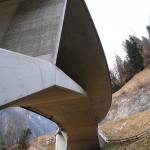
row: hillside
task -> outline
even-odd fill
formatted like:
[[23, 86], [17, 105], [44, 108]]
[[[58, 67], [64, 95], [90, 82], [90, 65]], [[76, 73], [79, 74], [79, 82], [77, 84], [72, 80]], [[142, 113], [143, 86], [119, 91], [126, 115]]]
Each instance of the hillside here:
[[129, 117], [123, 119], [117, 120], [119, 121], [114, 121], [106, 123], [98, 127], [110, 138], [108, 139], [117, 140], [118, 140], [130, 137], [137, 135], [150, 128], [150, 110], [148, 111], [144, 111], [144, 112], [129, 116]]
[[106, 150], [150, 150], [150, 134], [147, 135], [143, 138], [139, 139], [139, 140], [128, 145], [116, 146], [114, 146], [106, 148]]
[[147, 68], [142, 71], [134, 76], [130, 81], [123, 86], [120, 90], [113, 94], [112, 99], [112, 104], [110, 110], [105, 118], [100, 124], [102, 124], [111, 121], [115, 121], [129, 116], [137, 113], [145, 111], [150, 109], [150, 68]]
[[43, 135], [38, 137], [34, 139], [29, 142], [30, 148], [29, 146], [28, 150], [55, 150], [55, 135], [51, 134], [45, 134], [47, 135]]
[[[119, 140], [131, 137], [136, 136], [143, 132], [143, 131], [147, 131], [147, 129], [150, 129], [150, 111], [146, 111], [141, 113], [133, 115], [132, 115], [126, 118], [118, 120], [119, 121], [114, 121], [106, 123], [98, 127], [105, 133], [109, 139], [114, 140]], [[120, 145], [116, 146], [112, 145], [111, 147], [108, 145], [107, 149], [116, 150], [129, 150], [127, 149], [133, 150], [137, 150], [135, 149], [142, 150], [150, 150], [150, 132], [147, 132], [145, 135], [136, 141], [126, 145]]]
[[139, 73], [134, 76], [128, 83], [123, 86], [120, 90], [113, 94], [113, 98], [118, 98], [120, 96], [124, 96], [122, 95], [127, 94], [133, 91], [140, 90], [140, 89], [145, 87], [145, 85], [147, 89], [147, 86], [150, 87], [150, 68], [147, 68], [145, 69]]
[[[104, 119], [99, 125], [99, 128], [103, 130], [106, 135], [112, 140], [118, 140], [135, 136], [141, 133], [147, 129], [150, 128], [150, 68], [147, 68], [137, 74], [127, 83], [118, 91], [112, 95], [112, 104], [110, 110], [107, 115]], [[150, 134], [148, 133], [144, 138], [140, 139], [139, 140], [128, 145], [122, 146], [112, 146], [107, 148], [107, 149], [118, 150], [125, 150], [129, 149], [134, 150], [138, 149], [141, 150], [148, 150], [150, 147]]]

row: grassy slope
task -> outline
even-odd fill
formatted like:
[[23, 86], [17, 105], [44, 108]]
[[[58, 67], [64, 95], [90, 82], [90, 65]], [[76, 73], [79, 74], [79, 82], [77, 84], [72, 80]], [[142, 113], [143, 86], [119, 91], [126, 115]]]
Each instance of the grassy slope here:
[[116, 121], [106, 123], [100, 126], [99, 126], [109, 138], [114, 140], [115, 138], [116, 140], [125, 138], [136, 135], [140, 133], [149, 128], [150, 128], [150, 111], [146, 111], [135, 115], [130, 116], [127, 118], [126, 118]]
[[150, 150], [150, 134], [141, 139], [137, 141], [132, 143], [133, 144], [122, 146], [116, 146], [108, 147], [105, 149], [110, 150]]
[[150, 82], [150, 68], [147, 68], [145, 69], [139, 73], [137, 74], [127, 83], [118, 91], [112, 95], [114, 99], [115, 98], [118, 97], [124, 94], [124, 93], [128, 93], [126, 94], [130, 93], [130, 92], [145, 86], [149, 86]]
[[[140, 133], [149, 128], [150, 128], [150, 110], [134, 115], [130, 116], [127, 118], [122, 119], [117, 121], [109, 122], [102, 125], [100, 127], [106, 134], [110, 139], [121, 139], [136, 135]], [[133, 99], [134, 94], [140, 96], [141, 92], [144, 92], [140, 89], [147, 90], [147, 93], [150, 93], [149, 88], [150, 90], [150, 68], [147, 68], [145, 69], [133, 77], [132, 80], [131, 80], [117, 92], [113, 94], [113, 99], [117, 101], [120, 100], [121, 97], [125, 98], [127, 97], [131, 99], [136, 100], [135, 98]], [[129, 145], [123, 146], [115, 146], [112, 148], [110, 149], [115, 150], [150, 150], [150, 133], [148, 133], [145, 137]], [[146, 100], [150, 101], [148, 96], [148, 99]], [[127, 108], [130, 109], [130, 108], [131, 107]]]
[[55, 150], [55, 143], [45, 144], [46, 143], [46, 139], [54, 139], [55, 141], [55, 136], [51, 134], [46, 134], [48, 135], [43, 135], [36, 138], [30, 141], [30, 147], [31, 145], [30, 149], [37, 150]]
[[[126, 118], [116, 121], [107, 123], [100, 126], [99, 128], [101, 128], [107, 136], [111, 139], [117, 139], [117, 140], [125, 138], [136, 135], [140, 133], [149, 128], [150, 128], [150, 111], [146, 111], [135, 115], [129, 116], [131, 117]], [[131, 145], [119, 146], [115, 146], [109, 147], [106, 149], [117, 150], [150, 150], [150, 134], [149, 132], [146, 136], [137, 141], [130, 144]]]

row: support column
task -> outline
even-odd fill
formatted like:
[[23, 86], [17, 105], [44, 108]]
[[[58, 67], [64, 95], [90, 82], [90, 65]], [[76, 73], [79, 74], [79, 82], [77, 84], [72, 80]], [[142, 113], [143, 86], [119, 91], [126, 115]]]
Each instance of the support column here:
[[56, 135], [56, 141], [55, 150], [67, 150], [67, 133], [63, 131], [62, 131]]
[[98, 128], [98, 137], [101, 150], [104, 150], [106, 147], [106, 143], [107, 145], [106, 141], [108, 140], [108, 138], [103, 131]]

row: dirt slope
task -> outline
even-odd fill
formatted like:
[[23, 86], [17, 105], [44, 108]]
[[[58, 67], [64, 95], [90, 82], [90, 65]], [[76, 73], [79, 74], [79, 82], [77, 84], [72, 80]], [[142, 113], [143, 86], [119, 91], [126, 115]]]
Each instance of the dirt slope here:
[[128, 83], [123, 86], [120, 90], [113, 94], [113, 99], [117, 98], [124, 95], [125, 94], [127, 94], [133, 91], [139, 90], [140, 89], [146, 86], [150, 87], [150, 68], [147, 68], [145, 69], [139, 73], [134, 76]]
[[144, 136], [140, 138], [136, 141], [125, 145], [107, 145], [106, 150], [150, 150], [150, 131], [146, 130], [149, 129], [150, 129], [150, 111], [146, 111], [135, 115], [132, 115], [126, 118], [116, 121], [106, 123], [98, 127], [112, 140], [118, 140], [135, 136], [143, 132], [143, 131], [147, 131]]
[[130, 115], [145, 111], [150, 109], [150, 68], [147, 68], [145, 69], [133, 77], [128, 83], [123, 86], [120, 90], [113, 94], [112, 98], [112, 104], [107, 116], [106, 117], [100, 124], [105, 123], [109, 121], [113, 121], [117, 120], [130, 116]]
[[144, 112], [129, 116], [129, 117], [123, 119], [117, 120], [119, 121], [114, 121], [106, 123], [98, 127], [110, 138], [108, 139], [117, 140], [118, 140], [130, 137], [137, 135], [150, 128], [150, 110], [148, 111], [144, 111]]
[[30, 148], [29, 146], [28, 150], [55, 150], [55, 135], [51, 134], [46, 134], [48, 135], [43, 135], [38, 137], [34, 139], [29, 142]]

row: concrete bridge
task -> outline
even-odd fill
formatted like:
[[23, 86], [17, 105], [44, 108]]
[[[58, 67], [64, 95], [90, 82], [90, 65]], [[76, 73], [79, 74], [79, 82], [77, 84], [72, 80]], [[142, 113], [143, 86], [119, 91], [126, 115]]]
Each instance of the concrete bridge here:
[[111, 88], [108, 69], [102, 46], [88, 10], [84, 1], [82, 0], [4, 0], [0, 0], [0, 109], [11, 107], [20, 106], [40, 114], [56, 122], [60, 126], [60, 131], [56, 138], [56, 149], [71, 150], [95, 150], [99, 149], [99, 143], [97, 133], [97, 125], [106, 115], [110, 107], [111, 101]]

